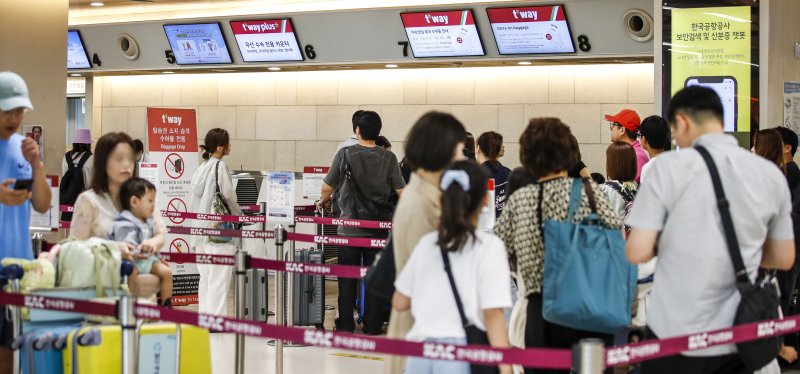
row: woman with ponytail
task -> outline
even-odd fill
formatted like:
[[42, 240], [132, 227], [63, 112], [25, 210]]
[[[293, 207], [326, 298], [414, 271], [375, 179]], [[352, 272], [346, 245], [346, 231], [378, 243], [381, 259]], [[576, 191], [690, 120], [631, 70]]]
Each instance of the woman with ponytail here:
[[[511, 306], [511, 298], [507, 281], [510, 277], [505, 248], [501, 240], [493, 234], [477, 230], [478, 217], [482, 209], [488, 203], [487, 186], [489, 175], [485, 169], [471, 161], [460, 161], [445, 170], [441, 179], [441, 213], [438, 229], [422, 237], [395, 282], [396, 291], [392, 301], [393, 308], [397, 311], [410, 311], [414, 318], [414, 324], [406, 336], [407, 340], [454, 344], [467, 344], [468, 329], [471, 338], [476, 329], [486, 334], [490, 346], [500, 348], [509, 347], [503, 311]], [[416, 358], [408, 358], [404, 373], [470, 373], [469, 363]], [[510, 366], [500, 366], [500, 372], [510, 373]]]
[[507, 199], [507, 190], [511, 169], [501, 164], [499, 160], [503, 147], [503, 136], [497, 132], [489, 131], [480, 135], [477, 141], [476, 153], [478, 163], [484, 166], [490, 173], [495, 182], [495, 211], [496, 219], [500, 217]]
[[[218, 191], [221, 198], [216, 201], [224, 200], [230, 215], [241, 215], [243, 211], [239, 207], [229, 170], [222, 158], [230, 154], [231, 149], [229, 134], [225, 129], [215, 128], [208, 131], [201, 146], [203, 163], [199, 166], [192, 180], [193, 199], [192, 204], [192, 212], [208, 214], [214, 214], [214, 201]], [[198, 291], [199, 306], [198, 311], [204, 313], [227, 315], [227, 292], [230, 286], [231, 276], [230, 269], [224, 266], [216, 265], [205, 265], [197, 264], [200, 277]], [[193, 245], [198, 254], [227, 255], [233, 255], [235, 251], [234, 241], [212, 240], [206, 236], [193, 236]], [[213, 228], [216, 222], [196, 221], [192, 227]]]

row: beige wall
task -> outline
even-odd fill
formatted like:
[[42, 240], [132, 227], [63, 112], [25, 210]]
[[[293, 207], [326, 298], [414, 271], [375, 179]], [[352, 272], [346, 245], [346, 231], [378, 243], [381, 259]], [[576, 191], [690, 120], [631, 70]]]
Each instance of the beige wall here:
[[325, 166], [330, 164], [338, 144], [352, 134], [351, 115], [355, 110], [365, 109], [377, 111], [383, 119], [383, 133], [392, 142], [398, 158], [402, 158], [404, 137], [418, 117], [430, 110], [452, 112], [476, 136], [485, 131], [499, 131], [506, 138], [506, 156], [500, 161], [511, 167], [518, 166], [518, 139], [529, 118], [540, 116], [557, 116], [570, 126], [581, 144], [584, 160], [592, 170], [604, 172], [605, 150], [610, 133], [602, 114], [616, 112], [623, 108], [636, 109], [643, 118], [653, 112], [653, 64], [630, 65], [593, 65], [579, 66], [425, 69], [311, 72], [245, 73], [195, 75], [165, 75], [94, 78], [94, 112], [101, 120], [94, 123], [95, 135], [112, 131], [125, 131], [138, 138], [145, 138], [146, 106], [197, 108], [199, 133], [203, 136], [210, 127], [227, 128], [233, 139], [229, 166], [249, 170], [302, 170], [302, 166]]
[[26, 81], [35, 110], [26, 115], [24, 124], [29, 125], [39, 124], [45, 127], [45, 167], [47, 174], [60, 175], [60, 161], [64, 154], [66, 118], [66, 51], [68, 8], [68, 0], [36, 0], [35, 2], [23, 1], [0, 1], [0, 70], [11, 70], [21, 75]]
[[800, 82], [800, 60], [794, 59], [794, 46], [796, 42], [800, 42], [800, 23], [796, 22], [800, 14], [800, 1], [794, 0], [769, 0], [769, 11], [768, 72], [768, 85], [766, 94], [768, 110], [766, 118], [762, 115], [762, 120], [766, 120], [766, 124], [761, 124], [762, 129], [780, 125], [783, 121], [783, 83], [787, 81], [792, 82]]

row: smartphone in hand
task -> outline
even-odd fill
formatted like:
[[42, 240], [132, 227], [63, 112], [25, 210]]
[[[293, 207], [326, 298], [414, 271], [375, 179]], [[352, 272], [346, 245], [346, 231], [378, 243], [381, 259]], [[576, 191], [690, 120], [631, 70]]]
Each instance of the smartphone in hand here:
[[19, 180], [16, 180], [13, 187], [14, 190], [24, 190], [31, 191], [33, 182], [32, 179], [23, 179]]

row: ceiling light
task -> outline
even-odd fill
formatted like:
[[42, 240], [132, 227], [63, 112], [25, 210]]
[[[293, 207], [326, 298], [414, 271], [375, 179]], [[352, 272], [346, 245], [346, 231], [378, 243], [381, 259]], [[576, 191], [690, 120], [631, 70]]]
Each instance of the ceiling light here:
[[396, 64], [386, 64], [385, 67], [388, 68], [398, 68], [398, 65]]
[[273, 71], [279, 71], [282, 69], [279, 67], [269, 67], [268, 70]]
[[90, 5], [96, 7], [100, 7], [106, 5], [102, 2], [98, 1], [93, 1], [95, 2], [91, 2]]
[[520, 61], [519, 60], [518, 65], [530, 65], [533, 63], [529, 61]]
[[164, 71], [161, 73], [166, 74], [174, 74], [174, 71]]
[[72, 77], [81, 77], [81, 74], [74, 73], [69, 75]]

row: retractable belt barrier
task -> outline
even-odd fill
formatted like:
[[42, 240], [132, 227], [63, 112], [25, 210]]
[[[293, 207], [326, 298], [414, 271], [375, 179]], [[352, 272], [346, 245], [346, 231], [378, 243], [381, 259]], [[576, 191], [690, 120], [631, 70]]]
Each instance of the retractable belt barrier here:
[[[295, 206], [295, 212], [312, 212], [316, 210], [316, 207], [313, 205], [307, 205], [303, 206]], [[247, 211], [256, 212], [260, 211], [260, 205], [240, 205], [240, 210]], [[60, 212], [74, 212], [74, 206], [68, 205], [59, 205]]]
[[[360, 238], [292, 233], [287, 233], [286, 239], [290, 241], [320, 244], [328, 244], [344, 246], [379, 249], [384, 247], [386, 243], [386, 239], [374, 238]], [[196, 236], [214, 236], [244, 238], [261, 239], [274, 239], [274, 231], [223, 229], [186, 227], [180, 226], [167, 226], [167, 232], [173, 234], [178, 234]]]
[[[571, 365], [571, 351], [562, 349], [500, 349], [483, 346], [468, 346], [432, 343], [425, 343], [336, 332], [296, 327], [288, 327], [222, 316], [190, 312], [149, 305], [136, 304], [134, 314], [139, 318], [200, 326], [212, 331], [227, 332], [256, 337], [278, 339], [322, 347], [335, 348], [365, 352], [411, 356], [454, 361], [463, 361], [485, 365], [516, 364], [531, 367], [550, 369], [569, 369]], [[116, 316], [116, 309], [114, 305], [87, 301], [0, 292], [0, 304], [21, 306], [38, 309], [46, 309], [75, 312], [106, 316]]]
[[[362, 279], [366, 274], [368, 267], [340, 265], [317, 264], [272, 260], [257, 258], [250, 258], [250, 267], [262, 269], [311, 275], [336, 276], [343, 278]], [[161, 258], [166, 261], [178, 263], [191, 263], [217, 265], [235, 266], [235, 256], [221, 255], [191, 254], [177, 253], [162, 253]]]
[[[337, 348], [356, 351], [409, 356], [492, 365], [503, 364], [517, 364], [527, 367], [551, 369], [569, 369], [572, 365], [572, 351], [564, 349], [499, 349], [482, 346], [467, 346], [447, 344], [417, 342], [295, 327], [288, 327], [214, 315], [196, 313], [148, 305], [137, 305], [134, 310], [137, 317], [199, 326], [214, 331], [228, 332], [256, 337], [280, 339], [321, 347]], [[606, 348], [606, 367], [627, 365], [678, 354], [682, 352], [700, 350], [716, 346], [739, 343], [800, 331], [800, 314], [782, 319], [767, 320], [729, 328], [658, 340], [648, 340], [638, 343]], [[116, 305], [81, 300], [0, 292], [0, 304], [108, 316], [116, 316]]]

